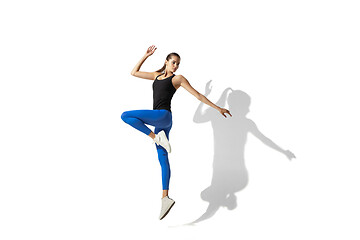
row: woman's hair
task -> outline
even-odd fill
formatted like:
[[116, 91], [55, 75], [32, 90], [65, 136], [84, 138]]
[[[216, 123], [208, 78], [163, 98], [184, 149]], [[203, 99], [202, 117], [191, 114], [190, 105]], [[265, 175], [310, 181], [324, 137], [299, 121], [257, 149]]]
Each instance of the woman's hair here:
[[[178, 54], [174, 52], [173, 52], [169, 54], [168, 54], [166, 58], [167, 62], [168, 61], [174, 56], [178, 57], [179, 58], [180, 58], [179, 54]], [[163, 72], [165, 70], [166, 66], [165, 62], [163, 66], [163, 67], [156, 71], [157, 72]]]

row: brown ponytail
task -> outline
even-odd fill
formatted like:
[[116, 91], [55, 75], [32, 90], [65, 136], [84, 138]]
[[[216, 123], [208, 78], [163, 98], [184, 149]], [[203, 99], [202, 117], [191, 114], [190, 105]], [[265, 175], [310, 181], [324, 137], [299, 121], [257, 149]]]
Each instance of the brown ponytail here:
[[[175, 56], [179, 58], [180, 60], [180, 58], [179, 54], [178, 54], [174, 52], [173, 52], [169, 54], [168, 54], [166, 58], [167, 62], [168, 61], [173, 57], [171, 56]], [[166, 67], [166, 63], [164, 63], [163, 67], [156, 71], [157, 72], [162, 72], [164, 71]]]

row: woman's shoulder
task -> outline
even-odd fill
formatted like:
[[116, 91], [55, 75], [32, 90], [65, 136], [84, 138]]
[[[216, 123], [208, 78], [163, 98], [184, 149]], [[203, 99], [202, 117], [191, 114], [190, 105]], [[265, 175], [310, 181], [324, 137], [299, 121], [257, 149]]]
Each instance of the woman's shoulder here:
[[174, 85], [176, 89], [178, 89], [184, 81], [185, 80], [187, 80], [182, 76], [184, 75], [175, 75], [172, 79], [173, 85]]
[[180, 83], [187, 82], [189, 81], [182, 75], [180, 73], [179, 75], [175, 75], [173, 78], [175, 82], [176, 81]]
[[182, 75], [181, 74], [177, 75], [173, 74], [176, 75], [172, 78], [179, 80], [185, 79], [186, 78]]

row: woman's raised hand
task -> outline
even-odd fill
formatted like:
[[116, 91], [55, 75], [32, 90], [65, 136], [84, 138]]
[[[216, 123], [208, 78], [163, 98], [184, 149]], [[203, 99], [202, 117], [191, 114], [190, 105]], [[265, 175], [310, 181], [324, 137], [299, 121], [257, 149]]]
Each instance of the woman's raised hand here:
[[154, 53], [157, 48], [153, 45], [151, 46], [147, 49], [147, 50], [145, 54], [146, 57], [150, 56]]

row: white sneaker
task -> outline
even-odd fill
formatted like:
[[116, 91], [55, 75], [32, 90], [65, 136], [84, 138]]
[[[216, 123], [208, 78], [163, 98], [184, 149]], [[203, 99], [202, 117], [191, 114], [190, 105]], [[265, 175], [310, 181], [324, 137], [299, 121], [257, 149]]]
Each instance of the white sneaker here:
[[169, 154], [171, 151], [171, 147], [169, 142], [163, 129], [162, 131], [160, 131], [157, 135], [156, 133], [154, 140], [153, 138], [153, 142], [165, 148]]
[[160, 214], [159, 219], [162, 220], [169, 212], [172, 207], [175, 203], [175, 201], [167, 196], [163, 198], [162, 199], [162, 205]]

